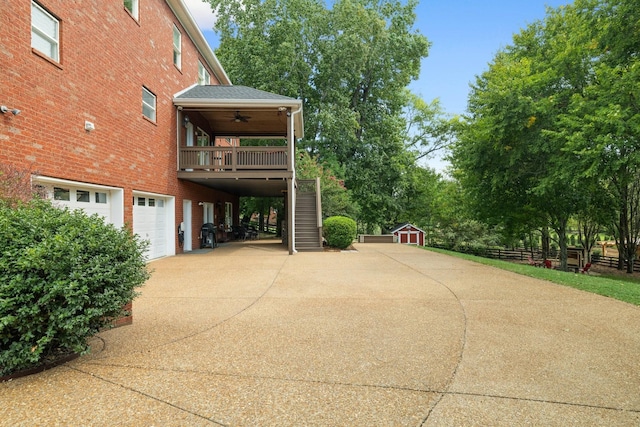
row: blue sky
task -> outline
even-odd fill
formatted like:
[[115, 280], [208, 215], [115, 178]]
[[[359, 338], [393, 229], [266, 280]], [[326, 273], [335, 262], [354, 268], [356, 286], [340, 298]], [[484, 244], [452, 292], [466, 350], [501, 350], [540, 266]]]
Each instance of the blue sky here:
[[[512, 36], [531, 23], [544, 18], [547, 6], [555, 8], [573, 2], [569, 0], [421, 0], [416, 10], [417, 17], [415, 29], [426, 36], [432, 45], [428, 57], [423, 60], [419, 79], [410, 85], [412, 91], [428, 102], [438, 97], [443, 108], [448, 114], [461, 114], [465, 112], [470, 83], [474, 82], [476, 76], [485, 71], [499, 49], [511, 43]], [[200, 0], [184, 0], [214, 50], [217, 42], [212, 30], [215, 18], [208, 5]], [[429, 166], [441, 171], [445, 164], [437, 158], [429, 162]]]
[[544, 6], [555, 7], [573, 2], [565, 0], [422, 0], [417, 9], [417, 28], [432, 44], [429, 55], [422, 63], [420, 78], [411, 85], [412, 90], [428, 101], [438, 97], [445, 111], [452, 114], [462, 114], [466, 109], [466, 103], [469, 90], [469, 84], [475, 82], [475, 77], [487, 69], [498, 50], [510, 44], [514, 35], [531, 23], [544, 18], [546, 10]]

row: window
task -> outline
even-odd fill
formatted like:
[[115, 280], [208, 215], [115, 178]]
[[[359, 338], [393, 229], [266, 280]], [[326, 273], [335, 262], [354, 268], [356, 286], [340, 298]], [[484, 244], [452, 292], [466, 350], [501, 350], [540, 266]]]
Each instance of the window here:
[[137, 20], [138, 18], [138, 0], [124, 0], [124, 6], [126, 10], [128, 10], [131, 15]]
[[79, 202], [84, 202], [89, 203], [90, 201], [90, 193], [89, 191], [81, 190], [76, 190], [76, 200]]
[[199, 60], [198, 63], [198, 84], [201, 85], [209, 85], [210, 83], [210, 75], [206, 68], [204, 66]]
[[102, 204], [106, 204], [107, 202], [107, 193], [101, 192], [96, 192], [95, 195], [95, 203]]
[[196, 133], [196, 145], [199, 146], [209, 146], [210, 144], [210, 137], [205, 131], [198, 127]]
[[148, 201], [148, 206], [151, 207], [155, 207], [155, 199], [151, 198], [149, 198]]
[[59, 21], [34, 1], [31, 4], [31, 47], [37, 50], [53, 60], [59, 62]]
[[[210, 145], [210, 138], [208, 134], [198, 127], [196, 133], [196, 145], [201, 147], [205, 147]], [[202, 151], [198, 153], [198, 165], [207, 165], [211, 164], [210, 157], [210, 151]]]
[[147, 89], [143, 87], [142, 90], [142, 112], [144, 116], [155, 122], [156, 120], [156, 96], [151, 92]]
[[138, 197], [138, 206], [146, 206], [146, 198], [142, 197]]
[[54, 200], [66, 201], [70, 201], [70, 189], [66, 188], [54, 187]]
[[174, 65], [180, 69], [181, 67], [181, 34], [177, 27], [174, 24], [173, 29], [173, 59]]

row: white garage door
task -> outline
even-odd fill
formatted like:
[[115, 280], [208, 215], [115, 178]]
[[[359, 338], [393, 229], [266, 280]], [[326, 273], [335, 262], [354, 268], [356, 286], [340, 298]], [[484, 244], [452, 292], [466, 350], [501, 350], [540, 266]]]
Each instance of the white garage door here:
[[100, 189], [77, 187], [69, 185], [60, 184], [54, 185], [48, 188], [51, 197], [56, 205], [67, 207], [72, 210], [81, 209], [88, 215], [97, 214], [103, 217], [108, 222], [112, 222], [111, 213], [111, 191], [107, 189]]
[[144, 239], [149, 241], [150, 245], [146, 254], [147, 259], [154, 259], [168, 255], [167, 250], [167, 222], [168, 212], [166, 200], [165, 198], [154, 196], [136, 195], [133, 200], [134, 204], [133, 209], [133, 232]]

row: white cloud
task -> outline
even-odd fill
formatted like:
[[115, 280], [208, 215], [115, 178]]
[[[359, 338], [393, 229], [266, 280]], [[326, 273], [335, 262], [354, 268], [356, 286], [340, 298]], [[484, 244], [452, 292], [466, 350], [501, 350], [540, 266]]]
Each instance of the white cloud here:
[[199, 28], [203, 31], [208, 31], [212, 30], [216, 20], [216, 16], [212, 11], [210, 3], [206, 2], [202, 0], [182, 0], [185, 4], [194, 18]]

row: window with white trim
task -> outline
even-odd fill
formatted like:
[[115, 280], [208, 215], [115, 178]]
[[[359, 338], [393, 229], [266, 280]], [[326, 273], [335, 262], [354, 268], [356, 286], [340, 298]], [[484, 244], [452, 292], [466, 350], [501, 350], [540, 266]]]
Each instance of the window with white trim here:
[[53, 199], [57, 201], [69, 201], [71, 200], [70, 195], [70, 189], [68, 188], [58, 187], [54, 187], [53, 192]]
[[209, 146], [210, 144], [210, 138], [209, 134], [205, 132], [205, 131], [198, 127], [196, 133], [196, 145], [199, 146]]
[[151, 120], [155, 122], [156, 120], [156, 97], [154, 94], [144, 87], [142, 87], [142, 112], [144, 116]]
[[137, 20], [138, 18], [138, 0], [124, 0], [124, 6], [127, 11]]
[[52, 15], [37, 3], [34, 1], [31, 2], [31, 47], [37, 50], [53, 60], [59, 63], [59, 20]]
[[[196, 133], [196, 146], [205, 147], [210, 145], [210, 137], [205, 131], [198, 127]], [[207, 151], [202, 151], [198, 153], [198, 165], [210, 165], [211, 161], [210, 156], [211, 152]]]
[[107, 193], [105, 192], [95, 192], [95, 203], [100, 204], [107, 204]]
[[82, 202], [89, 203], [90, 201], [90, 191], [77, 189], [79, 190], [76, 190], [76, 198], [77, 202]]
[[173, 30], [173, 61], [175, 66], [179, 69], [181, 68], [181, 34], [177, 27], [176, 27], [174, 23]]
[[198, 62], [198, 84], [201, 85], [210, 85], [210, 75], [206, 68], [204, 66], [199, 60]]

